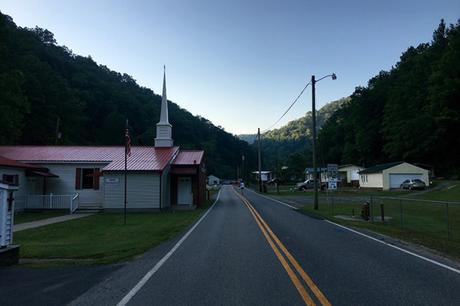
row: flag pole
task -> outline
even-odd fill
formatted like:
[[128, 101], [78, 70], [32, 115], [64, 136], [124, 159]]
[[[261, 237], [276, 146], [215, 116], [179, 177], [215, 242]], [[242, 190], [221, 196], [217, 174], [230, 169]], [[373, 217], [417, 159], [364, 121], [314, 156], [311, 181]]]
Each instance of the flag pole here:
[[128, 144], [128, 139], [129, 135], [128, 126], [128, 119], [126, 119], [126, 123], [125, 140], [125, 145], [124, 164], [124, 225], [126, 225], [127, 201], [127, 164]]

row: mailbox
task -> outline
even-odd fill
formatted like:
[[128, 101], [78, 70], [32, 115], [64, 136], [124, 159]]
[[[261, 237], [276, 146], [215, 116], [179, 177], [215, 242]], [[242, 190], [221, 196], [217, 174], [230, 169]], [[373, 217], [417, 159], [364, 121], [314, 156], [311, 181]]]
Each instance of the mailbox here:
[[14, 211], [14, 201], [13, 192], [17, 190], [17, 186], [11, 186], [1, 183], [0, 184], [0, 248], [5, 248], [12, 243], [13, 239], [13, 233]]

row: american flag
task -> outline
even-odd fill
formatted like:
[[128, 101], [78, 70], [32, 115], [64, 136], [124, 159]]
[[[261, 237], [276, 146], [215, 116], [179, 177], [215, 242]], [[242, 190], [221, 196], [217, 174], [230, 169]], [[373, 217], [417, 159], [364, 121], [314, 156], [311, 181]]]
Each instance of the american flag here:
[[125, 152], [126, 156], [131, 156], [131, 139], [129, 134], [128, 121], [127, 119], [126, 122], [125, 139]]

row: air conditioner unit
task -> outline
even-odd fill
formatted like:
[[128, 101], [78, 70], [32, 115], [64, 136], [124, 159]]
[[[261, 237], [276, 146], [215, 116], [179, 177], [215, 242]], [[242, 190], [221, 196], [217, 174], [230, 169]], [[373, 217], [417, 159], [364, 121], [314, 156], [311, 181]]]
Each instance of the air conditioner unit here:
[[0, 183], [0, 248], [5, 248], [12, 243], [13, 239], [13, 233], [14, 211], [14, 201], [13, 192], [17, 190], [18, 186], [11, 186], [6, 184]]

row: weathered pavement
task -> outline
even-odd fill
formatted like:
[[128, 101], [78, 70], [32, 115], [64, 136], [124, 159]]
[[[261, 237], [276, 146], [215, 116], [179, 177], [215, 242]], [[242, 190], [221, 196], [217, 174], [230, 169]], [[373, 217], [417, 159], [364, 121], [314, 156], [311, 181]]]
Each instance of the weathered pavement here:
[[[219, 200], [184, 241], [179, 237], [161, 245], [142, 256], [105, 275], [104, 279], [73, 301], [71, 305], [116, 305], [122, 300], [129, 305], [304, 305], [308, 298], [318, 305], [373, 305], [458, 305], [460, 300], [460, 274], [359, 235], [324, 221], [310, 218], [286, 206], [249, 191], [245, 191], [246, 205], [231, 187], [223, 186]], [[184, 242], [173, 252], [169, 252], [180, 239]], [[167, 253], [169, 257], [166, 261], [161, 260]]]

